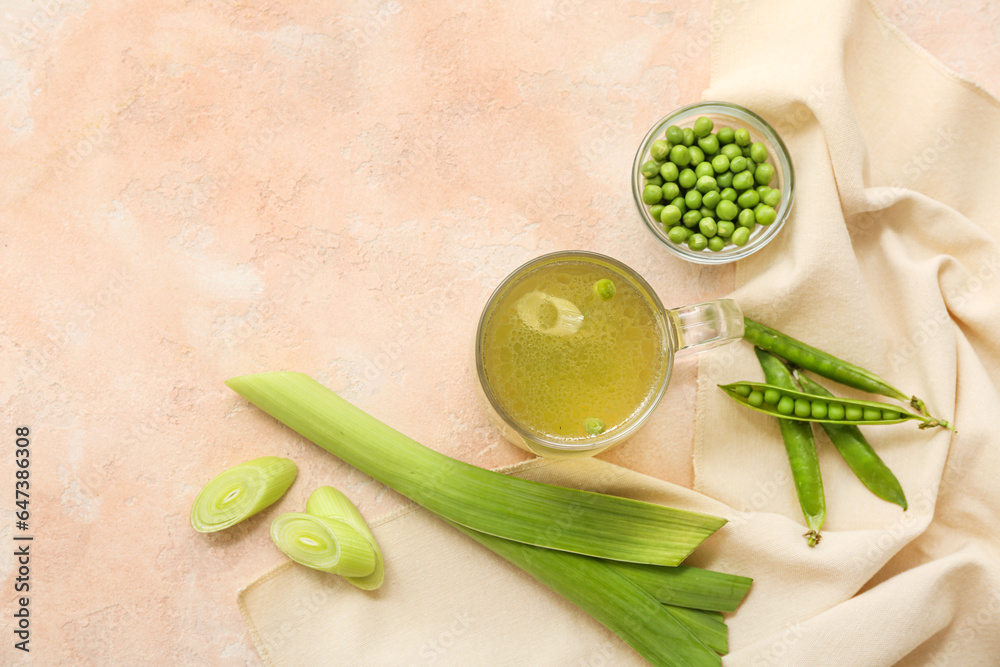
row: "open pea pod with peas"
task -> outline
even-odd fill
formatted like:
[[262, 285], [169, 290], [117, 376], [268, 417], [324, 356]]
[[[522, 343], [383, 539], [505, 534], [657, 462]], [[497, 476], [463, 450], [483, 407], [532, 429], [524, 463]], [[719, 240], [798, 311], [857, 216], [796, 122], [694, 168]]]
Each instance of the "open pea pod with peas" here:
[[854, 425], [881, 425], [896, 424], [911, 420], [920, 422], [919, 428], [944, 425], [934, 419], [923, 415], [914, 414], [890, 404], [870, 401], [840, 398], [832, 395], [827, 397], [758, 382], [738, 382], [718, 386], [728, 395], [741, 405], [774, 417], [800, 421]]
[[[907, 403], [924, 417], [921, 421], [920, 429], [940, 426], [955, 431], [954, 427], [946, 420], [933, 417], [928, 411], [924, 402], [916, 396], [910, 396], [874, 373], [850, 363], [745, 317], [744, 339], [756, 346], [785, 360], [794, 368], [801, 368], [849, 387]], [[884, 419], [878, 423], [896, 423], [919, 417], [911, 416], [893, 421]], [[912, 414], [889, 405], [889, 411], [895, 410], [901, 414]]]

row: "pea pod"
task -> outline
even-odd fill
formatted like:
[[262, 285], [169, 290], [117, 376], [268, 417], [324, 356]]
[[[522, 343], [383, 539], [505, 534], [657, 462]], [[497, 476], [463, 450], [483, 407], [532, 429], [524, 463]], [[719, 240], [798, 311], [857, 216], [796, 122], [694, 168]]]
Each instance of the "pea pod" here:
[[775, 417], [798, 421], [855, 425], [885, 425], [902, 423], [909, 420], [920, 421], [919, 428], [926, 428], [938, 426], [951, 427], [935, 419], [903, 410], [892, 404], [835, 397], [826, 398], [782, 386], [753, 382], [737, 382], [719, 387], [741, 405]]
[[[875, 374], [749, 319], [745, 318], [744, 338], [753, 344], [778, 356], [797, 366], [813, 372], [821, 376], [860, 390], [908, 403], [926, 417], [933, 419], [922, 400], [914, 396], [909, 396]], [[947, 421], [934, 419], [935, 424], [951, 428]]]
[[[906, 511], [907, 502], [902, 488], [897, 478], [870, 445], [858, 427], [844, 424], [824, 423], [820, 423], [833, 444], [859, 480], [875, 495], [882, 499], [899, 505]], [[821, 385], [796, 370], [794, 374], [804, 392], [832, 399], [832, 394]]]
[[[820, 530], [825, 520], [825, 499], [817, 452], [811, 427], [808, 423], [782, 418], [778, 420], [790, 465], [798, 499], [809, 530], [805, 535], [811, 548], [820, 541]], [[782, 361], [773, 355], [758, 348], [754, 348], [770, 387], [792, 390], [795, 386], [791, 373]]]

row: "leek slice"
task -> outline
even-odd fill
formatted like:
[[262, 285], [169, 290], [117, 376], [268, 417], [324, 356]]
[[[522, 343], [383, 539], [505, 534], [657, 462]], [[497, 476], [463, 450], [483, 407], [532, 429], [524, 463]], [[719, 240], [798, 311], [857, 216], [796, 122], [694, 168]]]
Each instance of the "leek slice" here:
[[452, 523], [454, 527], [518, 567], [595, 618], [631, 646], [651, 664], [682, 667], [717, 666], [722, 662], [714, 650], [692, 633], [688, 626], [691, 619], [679, 620], [672, 610], [659, 602], [639, 586], [610, 568], [605, 561], [576, 554], [537, 547], [492, 536]]
[[372, 574], [376, 567], [376, 557], [370, 542], [360, 533], [344, 521], [301, 513], [286, 513], [275, 518], [270, 525], [270, 536], [275, 545], [294, 561], [311, 568], [348, 577], [362, 577]]
[[376, 590], [381, 586], [384, 580], [384, 562], [382, 554], [372, 533], [357, 507], [340, 491], [330, 486], [323, 486], [313, 491], [307, 502], [306, 513], [315, 516], [340, 520], [354, 528], [359, 534], [367, 540], [375, 556], [375, 568], [370, 574], [363, 576], [349, 576], [345, 577], [350, 583], [364, 590]]
[[522, 296], [516, 303], [516, 309], [521, 320], [530, 328], [545, 334], [559, 336], [567, 336], [575, 334], [583, 324], [584, 316], [576, 305], [566, 299], [552, 296], [543, 292], [535, 291]]
[[530, 544], [609, 559], [675, 566], [725, 523], [726, 519], [646, 502], [539, 483], [503, 475], [461, 462], [422, 446], [354, 406], [302, 373], [278, 372], [235, 377], [226, 381], [229, 387], [290, 428], [355, 467], [440, 516], [483, 533]]
[[225, 529], [261, 511], [280, 499], [292, 484], [297, 474], [297, 468], [291, 460], [278, 457], [261, 457], [228, 469], [211, 480], [200, 492], [193, 503], [190, 516], [191, 525], [198, 532], [207, 533]]

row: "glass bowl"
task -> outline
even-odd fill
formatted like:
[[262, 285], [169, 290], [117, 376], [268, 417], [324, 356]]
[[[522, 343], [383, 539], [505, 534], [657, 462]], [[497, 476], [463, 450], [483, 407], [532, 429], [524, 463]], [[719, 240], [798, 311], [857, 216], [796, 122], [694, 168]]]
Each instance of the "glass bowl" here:
[[[759, 115], [741, 106], [726, 102], [708, 101], [692, 104], [675, 110], [656, 122], [643, 139], [635, 157], [632, 174], [632, 190], [635, 203], [647, 228], [670, 252], [687, 261], [703, 264], [720, 264], [732, 262], [748, 256], [764, 247], [780, 232], [790, 214], [794, 200], [794, 170], [788, 150], [775, 130]], [[782, 193], [774, 222], [766, 226], [757, 224], [745, 246], [730, 244], [717, 253], [709, 250], [693, 251], [685, 244], [676, 244], [670, 240], [660, 221], [654, 219], [641, 197], [645, 180], [640, 171], [641, 166], [651, 158], [650, 147], [653, 142], [664, 137], [667, 126], [676, 125], [682, 128], [692, 127], [699, 116], [706, 116], [712, 119], [715, 125], [713, 132], [724, 126], [748, 129], [752, 142], [762, 142], [770, 155], [768, 161], [774, 168], [776, 174], [769, 187], [778, 187]]]

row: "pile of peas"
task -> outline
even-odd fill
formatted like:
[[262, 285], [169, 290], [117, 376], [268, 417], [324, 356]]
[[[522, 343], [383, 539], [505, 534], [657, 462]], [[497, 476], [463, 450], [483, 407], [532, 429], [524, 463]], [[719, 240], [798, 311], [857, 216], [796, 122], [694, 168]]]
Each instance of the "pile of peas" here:
[[655, 140], [650, 147], [651, 158], [639, 168], [646, 181], [641, 196], [654, 219], [661, 222], [668, 237], [675, 244], [685, 244], [693, 251], [721, 251], [729, 244], [745, 246], [757, 224], [766, 226], [774, 222], [781, 195], [780, 189], [768, 187], [775, 175], [774, 167], [768, 162], [768, 151], [761, 142], [752, 142], [748, 129], [723, 127], [713, 134], [714, 124], [710, 118], [703, 116], [696, 118], [693, 128], [667, 127], [664, 139]]

